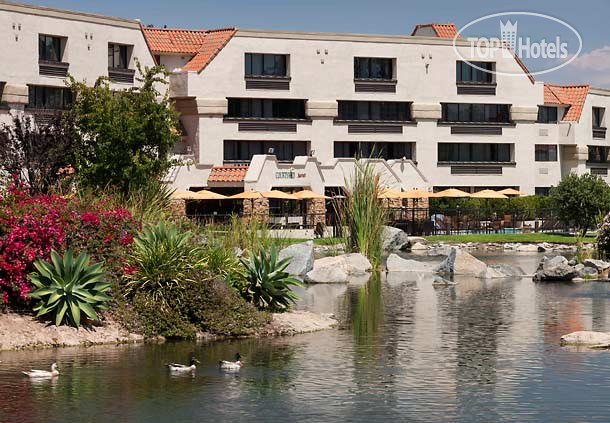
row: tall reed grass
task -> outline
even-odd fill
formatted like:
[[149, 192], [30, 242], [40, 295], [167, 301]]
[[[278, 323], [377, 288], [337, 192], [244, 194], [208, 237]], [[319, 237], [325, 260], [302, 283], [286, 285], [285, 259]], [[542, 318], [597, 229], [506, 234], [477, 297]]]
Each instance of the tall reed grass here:
[[367, 257], [374, 267], [379, 265], [382, 252], [382, 236], [383, 228], [387, 220], [387, 209], [383, 207], [378, 198], [382, 188], [379, 174], [375, 172], [374, 164], [357, 159], [353, 174], [346, 181], [345, 198], [334, 203], [339, 222], [344, 234], [346, 249], [352, 252], [359, 252]]

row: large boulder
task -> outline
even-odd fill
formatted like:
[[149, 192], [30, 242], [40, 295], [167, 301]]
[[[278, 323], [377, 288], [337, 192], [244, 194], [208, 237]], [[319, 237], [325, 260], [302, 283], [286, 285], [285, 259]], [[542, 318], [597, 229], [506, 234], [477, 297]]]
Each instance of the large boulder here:
[[610, 263], [602, 260], [589, 259], [585, 259], [583, 263], [585, 267], [595, 268], [598, 272], [602, 272], [609, 268], [610, 268]]
[[417, 242], [411, 245], [411, 251], [421, 251], [428, 250], [428, 246], [419, 242]]
[[398, 228], [388, 226], [384, 226], [382, 234], [382, 247], [384, 251], [398, 251], [408, 249], [409, 245], [410, 245], [408, 236], [405, 232]]
[[578, 276], [578, 272], [574, 267], [570, 266], [567, 259], [562, 256], [556, 256], [551, 258], [547, 257], [544, 257], [537, 270], [533, 278], [536, 281], [570, 281]]
[[534, 244], [522, 244], [518, 246], [516, 250], [518, 252], [539, 252], [539, 248], [538, 245]]
[[430, 263], [422, 262], [414, 260], [406, 259], [401, 257], [396, 254], [390, 254], [387, 260], [386, 264], [386, 268], [388, 272], [411, 272], [426, 273], [430, 273], [434, 272], [434, 265]]
[[562, 336], [560, 339], [560, 343], [563, 345], [583, 345], [592, 347], [599, 346], [606, 346], [610, 344], [610, 332], [579, 331], [576, 331]]
[[331, 257], [327, 257], [315, 260], [313, 265], [313, 269], [305, 275], [304, 280], [310, 283], [345, 283], [349, 282], [351, 278], [365, 276], [372, 267], [368, 259], [361, 254], [357, 253], [347, 254]]
[[280, 260], [287, 258], [291, 258], [291, 261], [285, 271], [293, 275], [301, 276], [313, 269], [314, 259], [314, 246], [313, 241], [307, 241], [307, 242], [291, 245], [281, 250], [278, 256]]
[[479, 260], [470, 254], [456, 247], [452, 247], [446, 259], [439, 264], [435, 269], [436, 272], [443, 274], [468, 275], [478, 277], [486, 277], [488, 266], [483, 262]]
[[496, 265], [489, 265], [485, 274], [485, 278], [489, 279], [500, 278], [521, 277], [525, 275], [525, 272], [519, 267], [514, 267], [509, 265], [503, 264], [498, 264]]

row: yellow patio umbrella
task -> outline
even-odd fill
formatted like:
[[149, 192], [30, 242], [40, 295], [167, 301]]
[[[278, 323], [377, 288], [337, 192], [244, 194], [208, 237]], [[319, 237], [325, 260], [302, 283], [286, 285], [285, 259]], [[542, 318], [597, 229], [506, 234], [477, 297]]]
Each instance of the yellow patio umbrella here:
[[245, 191], [241, 193], [236, 194], [229, 197], [227, 198], [234, 199], [249, 199], [253, 200], [255, 199], [264, 198], [261, 192], [260, 192], [252, 190], [248, 191]]
[[486, 189], [475, 193], [470, 196], [472, 198], [493, 199], [504, 199], [508, 198], [506, 195], [496, 191], [488, 189]]
[[401, 198], [408, 199], [418, 199], [429, 198], [429, 197], [433, 196], [433, 194], [429, 192], [417, 189], [412, 189], [400, 193]]
[[459, 189], [451, 188], [436, 193], [431, 195], [430, 197], [437, 198], [462, 198], [469, 197], [472, 195]]
[[319, 194], [310, 190], [304, 190], [291, 194], [294, 196], [298, 199], [300, 200], [317, 199], [329, 199], [331, 198], [321, 194]]
[[499, 191], [498, 192], [508, 196], [519, 196], [524, 195], [526, 194], [518, 190], [511, 188], [507, 188]]
[[299, 199], [295, 196], [291, 194], [286, 193], [282, 191], [276, 190], [270, 190], [272, 191], [262, 192], [261, 191], [261, 195], [266, 198], [275, 199], [292, 200], [296, 200]]
[[197, 195], [199, 200], [220, 200], [227, 199], [228, 197], [224, 195], [216, 193], [211, 191], [206, 190], [202, 190], [196, 192]]
[[378, 195], [379, 200], [380, 199], [401, 199], [401, 192], [390, 188], [384, 188], [386, 189], [382, 189]]
[[170, 199], [175, 200], [197, 200], [201, 199], [200, 195], [198, 193], [191, 191], [185, 191], [179, 190], [181, 191], [175, 191], [170, 195]]

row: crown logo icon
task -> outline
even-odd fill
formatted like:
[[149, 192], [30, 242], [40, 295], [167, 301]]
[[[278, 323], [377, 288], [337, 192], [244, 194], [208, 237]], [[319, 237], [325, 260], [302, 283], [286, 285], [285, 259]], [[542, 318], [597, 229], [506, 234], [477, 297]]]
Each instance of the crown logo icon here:
[[514, 51], [516, 51], [517, 30], [518, 26], [518, 22], [516, 20], [513, 24], [509, 19], [506, 23], [500, 21], [500, 26], [501, 40], [507, 45]]

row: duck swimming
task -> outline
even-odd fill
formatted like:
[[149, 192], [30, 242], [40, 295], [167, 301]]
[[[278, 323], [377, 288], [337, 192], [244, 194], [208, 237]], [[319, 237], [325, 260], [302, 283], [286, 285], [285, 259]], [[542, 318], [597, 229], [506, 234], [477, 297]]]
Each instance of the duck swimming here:
[[50, 378], [55, 377], [59, 375], [59, 371], [56, 363], [51, 364], [51, 371], [39, 370], [35, 370], [23, 371], [22, 373], [27, 376], [31, 378]]
[[190, 360], [189, 365], [180, 364], [176, 363], [168, 363], [167, 366], [170, 371], [175, 372], [187, 372], [192, 371], [196, 369], [196, 364], [200, 363], [198, 360], [191, 356]]
[[223, 360], [219, 361], [219, 365], [220, 369], [229, 370], [238, 370], [243, 366], [243, 362], [241, 362], [241, 356], [239, 352], [235, 354], [235, 361], [227, 361]]

